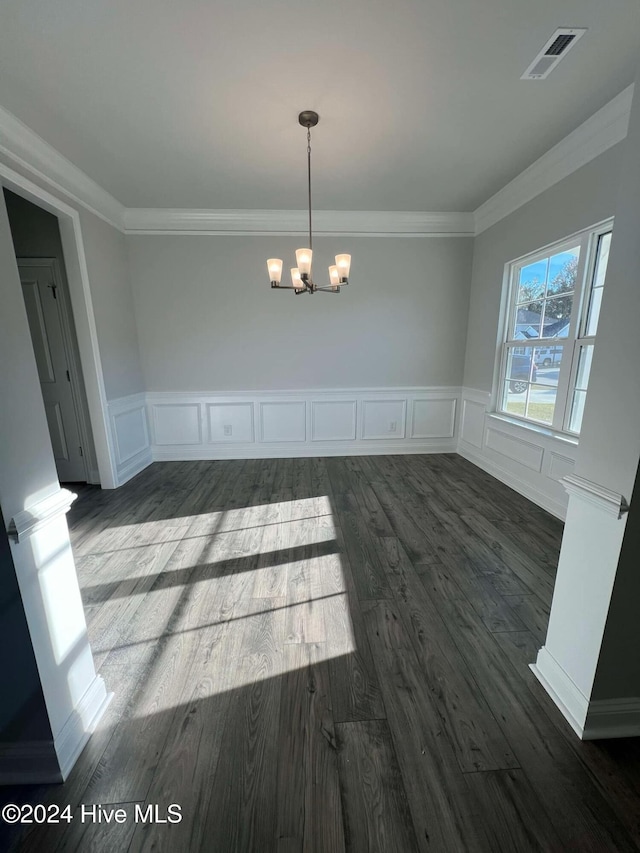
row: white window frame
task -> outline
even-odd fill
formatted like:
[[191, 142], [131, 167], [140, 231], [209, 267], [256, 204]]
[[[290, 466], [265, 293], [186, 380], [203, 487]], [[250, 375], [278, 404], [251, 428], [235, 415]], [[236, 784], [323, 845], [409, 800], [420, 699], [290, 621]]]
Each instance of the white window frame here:
[[[602, 236], [613, 231], [613, 218], [551, 244], [508, 263], [505, 268], [507, 293], [506, 308], [503, 318], [496, 393], [496, 413], [520, 421], [525, 425], [549, 430], [576, 438], [580, 433], [570, 429], [570, 422], [580, 354], [582, 348], [595, 344], [596, 335], [586, 335], [589, 306], [596, 267], [599, 241]], [[509, 334], [515, 327], [520, 272], [522, 268], [577, 246], [580, 248], [571, 319], [568, 334], [563, 338], [535, 338], [524, 340], [509, 338]], [[552, 349], [562, 347], [563, 353], [559, 375], [553, 419], [551, 424], [507, 411], [503, 406], [507, 379], [507, 367], [509, 351], [519, 348], [531, 350], [531, 360], [535, 349], [547, 348]]]

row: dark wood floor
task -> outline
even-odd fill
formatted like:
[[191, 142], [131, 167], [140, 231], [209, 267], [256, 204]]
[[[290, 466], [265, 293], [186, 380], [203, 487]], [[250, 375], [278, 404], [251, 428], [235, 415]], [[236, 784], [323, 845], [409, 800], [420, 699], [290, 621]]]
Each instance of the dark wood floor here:
[[[70, 804], [76, 817], [71, 826], [31, 827], [17, 848], [24, 851], [204, 851], [236, 853], [467, 851], [631, 851], [640, 849], [640, 746], [636, 740], [581, 744], [527, 668], [544, 639], [562, 530], [560, 522], [456, 455], [157, 463], [115, 493], [84, 488], [69, 518], [95, 662], [116, 698], [65, 785], [28, 791], [31, 800]], [[135, 804], [180, 804], [184, 818], [178, 825], [135, 824]], [[81, 804], [122, 804], [129, 818], [123, 825], [79, 822]]]

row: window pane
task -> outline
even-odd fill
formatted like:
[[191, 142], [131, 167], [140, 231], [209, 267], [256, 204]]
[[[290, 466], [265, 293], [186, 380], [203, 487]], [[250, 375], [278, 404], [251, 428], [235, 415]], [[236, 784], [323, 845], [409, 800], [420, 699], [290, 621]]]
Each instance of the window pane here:
[[[538, 378], [542, 381], [544, 376], [548, 375], [548, 371], [552, 371], [557, 385], [557, 377], [559, 373], [559, 368], [562, 362], [564, 350], [563, 344], [553, 342], [548, 346], [540, 347], [536, 347], [534, 358], [538, 374]], [[547, 374], [542, 372], [547, 370]]]
[[532, 420], [540, 422], [548, 425], [552, 424], [556, 402], [557, 390], [557, 386], [545, 385], [536, 383], [531, 386], [527, 399], [526, 417]]
[[586, 391], [579, 390], [575, 390], [573, 394], [572, 406], [569, 427], [572, 432], [580, 433], [586, 399]]
[[576, 378], [576, 387], [573, 393], [570, 417], [569, 422], [569, 429], [574, 432], [578, 433], [580, 432], [586, 398], [586, 395], [590, 373], [593, 356], [594, 345], [587, 345], [580, 348], [577, 373]]
[[517, 393], [522, 393], [526, 388], [526, 384], [531, 380], [531, 376], [534, 371], [533, 353], [531, 348], [517, 348], [514, 350], [509, 350], [507, 360], [507, 367], [505, 377], [513, 387], [512, 390]]
[[517, 339], [526, 340], [540, 337], [543, 306], [542, 301], [528, 303], [517, 307], [516, 311], [515, 324], [511, 334], [512, 339]]
[[519, 279], [519, 287], [517, 299], [517, 303], [525, 303], [540, 298], [544, 293], [547, 274], [548, 260], [545, 259], [521, 268]]
[[592, 345], [587, 345], [580, 348], [578, 367], [576, 382], [576, 388], [586, 392], [588, 384], [593, 356], [594, 346]]
[[600, 236], [598, 243], [598, 251], [593, 283], [593, 289], [591, 294], [586, 327], [586, 335], [591, 336], [596, 334], [602, 298], [602, 295], [608, 261], [611, 238], [611, 232]]
[[578, 246], [562, 252], [551, 257], [549, 263], [547, 291], [547, 296], [552, 296], [562, 293], [566, 293], [574, 290], [576, 282], [579, 257], [581, 247]]
[[526, 407], [529, 384], [524, 381], [517, 380], [504, 382], [502, 410], [507, 413], [519, 416], [524, 417], [526, 412]]
[[568, 336], [573, 304], [573, 294], [562, 295], [545, 300], [545, 305], [542, 337], [551, 338], [564, 338]]

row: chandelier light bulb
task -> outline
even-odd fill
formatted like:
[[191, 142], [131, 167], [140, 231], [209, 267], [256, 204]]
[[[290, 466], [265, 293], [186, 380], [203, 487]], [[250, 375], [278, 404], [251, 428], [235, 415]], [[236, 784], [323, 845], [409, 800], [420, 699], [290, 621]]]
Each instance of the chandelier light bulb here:
[[299, 269], [296, 267], [291, 268], [291, 274], [292, 286], [297, 290], [304, 290], [304, 285], [301, 279], [301, 275]]
[[301, 249], [296, 250], [296, 260], [298, 269], [301, 275], [310, 275], [311, 271], [312, 255], [312, 249], [301, 248]]
[[341, 281], [348, 279], [349, 275], [351, 260], [351, 254], [339, 254], [335, 258]]
[[279, 284], [281, 280], [283, 261], [282, 259], [278, 259], [272, 258], [273, 259], [268, 259], [267, 264], [269, 273], [270, 281]]
[[337, 290], [340, 283], [340, 277], [338, 269], [336, 265], [330, 265], [329, 268], [329, 272], [330, 282], [333, 290]]

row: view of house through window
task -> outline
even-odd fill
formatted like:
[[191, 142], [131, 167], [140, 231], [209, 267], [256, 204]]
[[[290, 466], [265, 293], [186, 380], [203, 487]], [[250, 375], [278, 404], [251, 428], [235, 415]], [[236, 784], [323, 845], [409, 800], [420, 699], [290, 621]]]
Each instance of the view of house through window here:
[[581, 427], [609, 253], [612, 227], [610, 223], [585, 231], [566, 241], [510, 265], [508, 312], [502, 357], [498, 406], [500, 412], [561, 431], [578, 434]]

